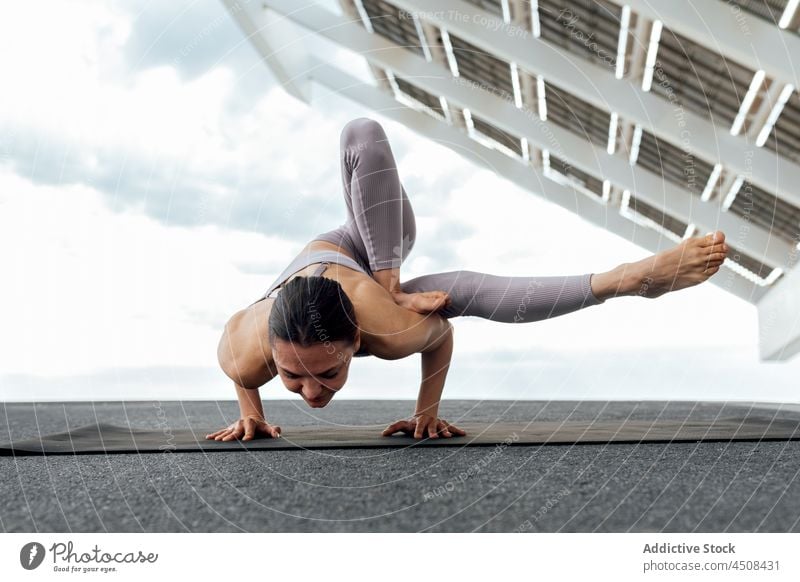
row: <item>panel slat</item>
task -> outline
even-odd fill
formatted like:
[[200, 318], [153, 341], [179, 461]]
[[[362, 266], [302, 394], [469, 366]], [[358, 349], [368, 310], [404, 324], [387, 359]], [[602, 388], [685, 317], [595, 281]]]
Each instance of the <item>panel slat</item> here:
[[424, 57], [424, 51], [413, 19], [409, 13], [383, 0], [362, 0], [362, 4], [368, 16], [374, 32], [419, 55]]
[[730, 207], [729, 211], [748, 219], [790, 242], [798, 242], [800, 238], [800, 209], [770, 193], [750, 183], [745, 180]]
[[656, 68], [651, 91], [668, 100], [675, 100], [681, 105], [705, 117], [713, 116], [718, 122], [730, 126], [738, 113], [740, 105], [748, 89], [755, 72], [670, 30], [663, 29], [657, 55]]
[[486, 52], [466, 41], [450, 33], [449, 37], [458, 68], [459, 75], [477, 83], [485, 85], [492, 91], [508, 99], [513, 99], [514, 93], [510, 64]]

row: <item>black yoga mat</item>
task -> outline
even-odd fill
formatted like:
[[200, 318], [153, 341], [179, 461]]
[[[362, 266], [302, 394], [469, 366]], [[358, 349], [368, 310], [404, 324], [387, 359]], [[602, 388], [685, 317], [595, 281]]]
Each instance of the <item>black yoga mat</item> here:
[[381, 436], [382, 426], [359, 427], [343, 426], [333, 428], [319, 427], [283, 427], [281, 439], [261, 438], [249, 441], [215, 441], [205, 439], [205, 435], [214, 432], [219, 428], [177, 429], [146, 429], [101, 423], [77, 428], [70, 431], [0, 445], [0, 455], [84, 454], [235, 451], [254, 450], [401, 447], [577, 444], [588, 443], [633, 443], [644, 442], [800, 440], [800, 419], [748, 416], [744, 418], [729, 417], [712, 420], [630, 420], [501, 422], [493, 423], [465, 422], [456, 424], [466, 431], [468, 436], [417, 440], [399, 433], [390, 437]]

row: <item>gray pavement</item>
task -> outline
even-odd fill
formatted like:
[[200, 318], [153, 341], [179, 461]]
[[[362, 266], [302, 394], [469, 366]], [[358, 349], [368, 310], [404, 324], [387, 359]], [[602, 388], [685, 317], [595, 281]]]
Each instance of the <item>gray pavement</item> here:
[[[774, 532], [800, 531], [800, 442], [766, 442], [579, 445], [405, 449], [370, 449], [90, 455], [38, 457], [0, 457], [0, 528], [6, 532], [420, 531], [459, 532], [557, 531]], [[167, 430], [188, 427], [220, 428], [237, 418], [238, 404], [232, 401], [134, 402], [0, 403], [0, 441], [28, 438], [100, 421]], [[456, 401], [443, 403], [441, 413], [448, 421], [559, 420], [686, 418], [697, 419], [748, 413], [750, 403], [636, 402], [606, 402]], [[265, 401], [269, 419], [283, 427], [316, 424], [374, 425], [376, 431], [413, 411], [413, 401], [339, 401], [315, 411], [298, 401]], [[753, 412], [797, 419], [797, 407], [776, 408], [762, 403]]]

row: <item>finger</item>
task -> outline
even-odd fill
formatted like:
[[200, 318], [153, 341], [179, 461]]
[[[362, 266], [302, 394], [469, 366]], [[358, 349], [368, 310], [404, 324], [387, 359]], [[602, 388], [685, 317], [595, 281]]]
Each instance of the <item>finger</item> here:
[[401, 429], [402, 421], [398, 421], [390, 425], [382, 432], [382, 436], [390, 436], [397, 432]]
[[415, 428], [413, 437], [416, 439], [420, 439], [424, 437], [424, 431], [426, 426], [425, 422], [421, 420], [417, 420]]
[[222, 439], [224, 441], [234, 440], [239, 438], [243, 435], [241, 429], [237, 428], [238, 429], [232, 429], [231, 432]]
[[437, 428], [437, 423], [438, 422], [434, 421], [429, 424], [428, 424], [427, 428], [429, 437], [433, 439], [438, 438], [439, 438], [439, 436]]
[[462, 429], [454, 425], [448, 423], [447, 425], [450, 432], [458, 436], [466, 436], [466, 432]]
[[277, 426], [270, 426], [269, 433], [273, 438], [280, 438], [281, 436], [281, 427]]
[[220, 432], [215, 438], [215, 440], [222, 440], [225, 435], [226, 437], [228, 433], [229, 434], [232, 429], [228, 428]]
[[228, 429], [222, 429], [220, 430], [219, 430], [209, 434], [207, 434], [205, 438], [213, 438], [215, 437], [226, 430]]
[[448, 424], [444, 421], [439, 421], [439, 431], [442, 436], [448, 438], [452, 436], [452, 435], [448, 428]]

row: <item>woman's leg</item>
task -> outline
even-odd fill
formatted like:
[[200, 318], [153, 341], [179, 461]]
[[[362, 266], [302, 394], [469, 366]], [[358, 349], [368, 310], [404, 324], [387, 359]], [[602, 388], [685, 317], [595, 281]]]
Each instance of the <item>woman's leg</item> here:
[[416, 224], [413, 209], [399, 178], [395, 161], [385, 132], [379, 122], [366, 118], [359, 118], [351, 121], [343, 128], [340, 139], [341, 174], [348, 216], [347, 222], [336, 230], [318, 235], [315, 240], [326, 240], [340, 245], [354, 253], [354, 258], [371, 272], [384, 269], [399, 268], [411, 250], [416, 238]]
[[[349, 122], [343, 129], [340, 137], [341, 171], [349, 220], [337, 230], [317, 238], [327, 240], [353, 248], [360, 263], [366, 263], [371, 271], [400, 267], [412, 248], [416, 237], [416, 223], [409, 199], [400, 181], [395, 161], [385, 132], [380, 124], [368, 118], [359, 118]], [[400, 285], [405, 293], [447, 290], [452, 304], [437, 312], [446, 317], [473, 315], [497, 321], [515, 322], [532, 321], [560, 315], [601, 302], [591, 293], [590, 274], [570, 277], [501, 277], [469, 271], [454, 272], [421, 276]]]
[[499, 276], [465, 270], [447, 272], [421, 276], [402, 283], [400, 288], [407, 293], [415, 293], [424, 291], [445, 290], [451, 298], [451, 305], [436, 312], [444, 317], [475, 316], [494, 321], [509, 323], [531, 322], [560, 316], [583, 308], [604, 303], [592, 293], [591, 282], [592, 273], [567, 276]]

